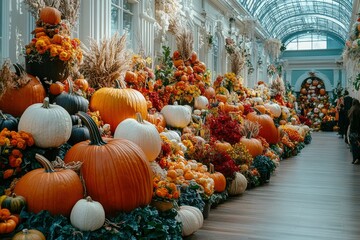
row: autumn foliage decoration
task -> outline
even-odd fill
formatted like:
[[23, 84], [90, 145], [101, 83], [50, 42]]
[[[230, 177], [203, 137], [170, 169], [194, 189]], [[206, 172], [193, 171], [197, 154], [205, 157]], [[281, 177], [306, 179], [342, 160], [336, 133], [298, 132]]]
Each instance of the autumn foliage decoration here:
[[87, 194], [91, 196], [93, 200], [100, 202], [103, 206], [107, 215], [113, 215], [120, 211], [124, 211], [128, 212], [140, 206], [145, 206], [151, 202], [153, 192], [152, 179], [152, 172], [150, 166], [144, 153], [138, 145], [126, 139], [102, 139], [97, 126], [91, 117], [83, 112], [79, 112], [78, 114], [83, 122], [88, 128], [90, 132], [90, 142], [84, 141], [76, 144], [65, 154], [64, 162], [67, 163], [74, 161], [79, 161], [83, 162], [81, 172], [85, 183]]
[[210, 129], [210, 133], [211, 137], [215, 138], [216, 140], [225, 141], [231, 144], [235, 144], [239, 142], [241, 137], [242, 137], [240, 130], [240, 124], [237, 120], [233, 119], [229, 114], [221, 113], [220, 111], [217, 115], [213, 114], [211, 114], [207, 117], [206, 122], [208, 129]]

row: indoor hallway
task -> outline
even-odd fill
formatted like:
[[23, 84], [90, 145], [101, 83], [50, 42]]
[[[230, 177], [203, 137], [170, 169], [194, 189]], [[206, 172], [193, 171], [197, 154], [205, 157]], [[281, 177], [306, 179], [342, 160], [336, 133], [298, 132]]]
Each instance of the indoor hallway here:
[[278, 240], [360, 240], [360, 165], [351, 164], [352, 159], [351, 154], [343, 139], [338, 138], [335, 132], [314, 132], [312, 143], [306, 146], [299, 155], [288, 159], [282, 160], [279, 167], [271, 178], [269, 184], [247, 191], [241, 196], [231, 198], [223, 204], [211, 210], [209, 216], [204, 222], [203, 228], [187, 239], [233, 239]]

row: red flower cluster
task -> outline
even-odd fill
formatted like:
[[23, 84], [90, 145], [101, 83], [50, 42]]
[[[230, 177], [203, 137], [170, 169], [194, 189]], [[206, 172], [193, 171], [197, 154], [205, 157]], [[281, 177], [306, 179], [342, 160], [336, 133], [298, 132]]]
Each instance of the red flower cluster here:
[[226, 178], [228, 178], [233, 179], [235, 172], [239, 172], [240, 170], [239, 168], [229, 154], [224, 152], [216, 152], [208, 155], [208, 160], [210, 164], [211, 162], [214, 166], [215, 171], [221, 172]]
[[229, 114], [223, 113], [219, 113], [218, 117], [213, 115], [208, 116], [206, 121], [208, 126], [210, 130], [211, 137], [215, 138], [217, 140], [224, 141], [228, 142], [233, 145], [239, 142], [242, 136], [240, 132], [241, 126], [240, 128], [240, 123], [232, 118]]

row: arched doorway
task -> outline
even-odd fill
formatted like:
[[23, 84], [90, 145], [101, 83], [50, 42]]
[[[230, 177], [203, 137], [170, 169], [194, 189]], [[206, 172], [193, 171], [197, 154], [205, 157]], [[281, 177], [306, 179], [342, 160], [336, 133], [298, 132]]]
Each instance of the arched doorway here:
[[327, 118], [332, 118], [333, 113], [328, 111], [330, 107], [329, 95], [327, 93], [325, 89], [325, 85], [324, 81], [313, 73], [309, 73], [309, 76], [302, 81], [300, 89], [298, 96], [298, 101], [302, 116], [308, 119], [311, 123], [311, 127], [316, 130], [320, 129], [320, 127], [324, 120], [328, 121]]

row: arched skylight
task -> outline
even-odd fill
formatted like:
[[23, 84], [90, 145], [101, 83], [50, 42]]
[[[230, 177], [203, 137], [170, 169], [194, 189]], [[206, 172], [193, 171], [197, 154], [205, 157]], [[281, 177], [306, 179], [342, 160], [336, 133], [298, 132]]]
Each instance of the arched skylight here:
[[352, 11], [352, 0], [238, 0], [250, 13], [252, 16], [257, 18], [261, 24], [271, 37], [277, 38], [285, 41], [295, 34], [301, 32], [312, 32], [332, 35], [336, 38], [340, 39], [345, 42], [349, 28]]

